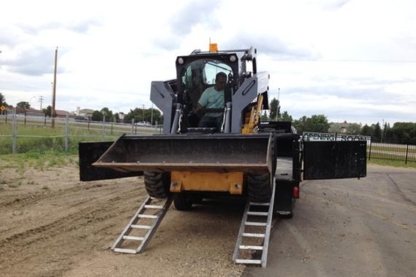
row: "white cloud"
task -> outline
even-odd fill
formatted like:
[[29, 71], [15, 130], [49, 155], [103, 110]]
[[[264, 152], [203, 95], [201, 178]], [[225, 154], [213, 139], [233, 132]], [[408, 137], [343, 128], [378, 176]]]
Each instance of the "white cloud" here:
[[53, 79], [53, 61], [56, 47], [58, 47], [57, 108], [72, 111], [78, 107], [98, 109], [105, 107], [126, 112], [142, 105], [150, 107], [150, 81], [175, 78], [174, 60], [177, 55], [188, 54], [195, 49], [207, 50], [209, 38], [221, 48], [247, 48], [254, 45], [258, 50], [258, 69], [271, 72], [270, 87], [271, 98], [277, 97], [279, 87], [282, 108], [295, 118], [305, 115], [324, 114], [332, 121], [362, 122], [370, 124], [378, 122], [416, 121], [415, 101], [413, 96], [416, 88], [416, 37], [415, 33], [416, 19], [413, 14], [416, 9], [416, 2], [410, 0], [386, 1], [367, 0], [279, 1], [257, 0], [250, 5], [238, 4], [232, 0], [202, 1], [190, 0], [168, 1], [157, 0], [139, 4], [134, 1], [72, 1], [68, 2], [44, 0], [37, 1], [15, 0], [0, 9], [0, 89], [9, 104], [32, 100], [32, 105], [36, 102], [33, 96], [43, 96], [45, 107], [51, 100], [51, 83]]

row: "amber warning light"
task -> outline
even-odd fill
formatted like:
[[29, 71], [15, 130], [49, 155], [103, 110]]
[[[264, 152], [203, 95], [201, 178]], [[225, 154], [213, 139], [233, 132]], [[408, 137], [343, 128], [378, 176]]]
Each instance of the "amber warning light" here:
[[217, 43], [210, 43], [209, 46], [209, 52], [218, 52], [218, 48]]

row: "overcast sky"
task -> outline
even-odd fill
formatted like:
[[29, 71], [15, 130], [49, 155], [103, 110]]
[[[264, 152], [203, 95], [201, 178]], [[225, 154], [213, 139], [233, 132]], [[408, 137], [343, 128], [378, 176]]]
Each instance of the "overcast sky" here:
[[42, 108], [51, 105], [55, 50], [58, 46], [58, 64], [56, 109], [74, 111], [79, 107], [101, 110], [104, 106], [115, 112], [127, 112], [137, 107], [151, 108], [150, 83], [154, 80], [166, 80], [175, 78], [175, 58], [179, 55], [187, 55], [195, 49], [208, 50], [209, 40], [217, 43], [220, 49], [257, 48], [258, 70], [270, 72], [270, 98], [280, 98], [282, 111], [287, 111], [294, 119], [324, 113], [330, 122], [354, 122], [364, 124], [406, 122], [416, 122], [416, 0], [304, 0], [282, 1], [258, 0], [254, 1], [212, 0], [95, 1], [78, 1], [14, 0], [0, 6], [0, 92], [4, 95], [8, 104], [14, 105], [21, 101], [27, 101], [35, 108], [40, 108], [39, 97], [43, 98]]

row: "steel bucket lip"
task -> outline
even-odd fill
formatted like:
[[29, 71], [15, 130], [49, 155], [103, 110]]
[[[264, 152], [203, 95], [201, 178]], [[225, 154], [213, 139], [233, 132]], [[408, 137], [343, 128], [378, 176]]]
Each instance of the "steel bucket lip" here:
[[199, 139], [203, 140], [208, 139], [241, 139], [246, 140], [264, 138], [269, 138], [271, 134], [269, 133], [259, 133], [245, 134], [243, 135], [239, 133], [224, 133], [202, 134], [191, 133], [189, 134], [164, 134], [142, 135], [131, 135], [125, 134], [121, 136], [118, 140], [122, 138], [126, 140], [137, 140], [160, 139], [170, 139], [174, 140], [179, 139], [187, 139], [191, 140], [195, 139]]
[[[186, 134], [174, 135], [130, 136], [122, 136], [115, 142], [107, 150], [97, 161], [92, 164], [95, 167], [104, 167], [126, 172], [133, 171], [200, 171], [231, 172], [265, 172], [270, 171], [270, 134], [261, 133], [244, 135], [238, 134], [203, 134], [186, 136]], [[168, 141], [172, 142], [173, 146], [177, 148], [171, 152], [164, 152], [163, 148], [169, 145]], [[186, 148], [183, 155], [178, 155], [182, 147]], [[143, 141], [143, 148], [140, 150], [140, 141]], [[154, 147], [155, 153], [151, 152], [151, 147]], [[201, 141], [201, 146], [200, 147], [197, 141]]]

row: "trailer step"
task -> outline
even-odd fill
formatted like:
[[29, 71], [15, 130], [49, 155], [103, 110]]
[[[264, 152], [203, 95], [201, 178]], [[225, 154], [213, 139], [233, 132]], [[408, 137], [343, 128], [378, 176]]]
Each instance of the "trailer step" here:
[[[273, 178], [272, 193], [270, 202], [260, 203], [247, 201], [235, 247], [233, 258], [234, 262], [240, 264], [249, 264], [260, 265], [265, 268], [267, 264], [267, 258], [271, 227], [272, 223], [275, 192], [275, 181]], [[257, 259], [252, 258], [255, 251], [261, 251], [261, 257]], [[245, 241], [243, 246], [243, 240]]]
[[[156, 231], [159, 225], [169, 208], [172, 202], [172, 197], [168, 198], [163, 205], [150, 205], [153, 201], [160, 201], [148, 196], [128, 224], [122, 232], [111, 248], [113, 251], [121, 253], [134, 254], [140, 253], [144, 251], [147, 245]], [[136, 245], [132, 250], [133, 241]], [[139, 245], [136, 249], [137, 243], [139, 241]], [[128, 247], [124, 244], [129, 244]], [[139, 222], [140, 220], [140, 224], [136, 224]]]

